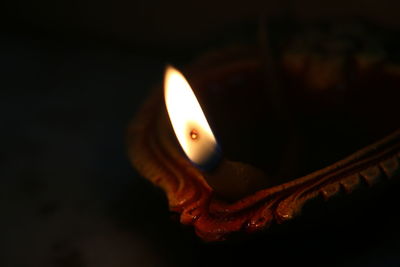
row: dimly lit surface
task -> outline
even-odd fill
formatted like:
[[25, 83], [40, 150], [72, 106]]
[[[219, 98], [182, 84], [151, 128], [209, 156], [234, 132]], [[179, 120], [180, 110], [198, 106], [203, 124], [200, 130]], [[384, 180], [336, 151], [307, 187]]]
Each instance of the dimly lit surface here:
[[[214, 42], [211, 37], [202, 37], [202, 45], [185, 45], [184, 53], [171, 46], [159, 47], [156, 41], [166, 36], [166, 30], [152, 38], [135, 40], [130, 32], [129, 41], [107, 37], [75, 22], [82, 33], [74, 35], [74, 27], [67, 29], [68, 19], [57, 20], [64, 26], [57, 30], [35, 11], [19, 12], [17, 18], [23, 17], [22, 24], [14, 29], [9, 28], [0, 36], [1, 88], [0, 106], [3, 125], [1, 136], [0, 237], [0, 266], [106, 267], [111, 266], [210, 266], [269, 265], [273, 263], [297, 265], [370, 266], [398, 266], [400, 262], [400, 220], [397, 216], [399, 181], [385, 181], [371, 189], [359, 189], [353, 196], [340, 196], [323, 206], [319, 201], [307, 206], [302, 217], [293, 222], [272, 229], [265, 234], [221, 244], [205, 244], [196, 237], [190, 228], [182, 227], [168, 211], [166, 200], [162, 193], [138, 175], [127, 160], [124, 141], [125, 128], [153, 85], [161, 80], [165, 61], [186, 62], [205, 44]], [[220, 25], [250, 17], [256, 12], [243, 10], [244, 14], [234, 10], [235, 19], [212, 17]], [[173, 44], [185, 36], [182, 28], [168, 43]], [[153, 43], [151, 49], [138, 48], [141, 43]], [[152, 17], [152, 23], [162, 25], [162, 21]], [[101, 24], [96, 24], [97, 32], [102, 30]], [[96, 14], [101, 22], [102, 12]], [[387, 7], [389, 14], [394, 10]], [[44, 5], [39, 3], [37, 9]], [[8, 22], [16, 23], [17, 19]]]

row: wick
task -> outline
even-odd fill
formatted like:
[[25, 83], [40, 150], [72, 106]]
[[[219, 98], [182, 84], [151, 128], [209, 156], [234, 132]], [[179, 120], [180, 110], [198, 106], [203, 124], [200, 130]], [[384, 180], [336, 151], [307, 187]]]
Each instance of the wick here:
[[190, 138], [193, 140], [197, 140], [199, 138], [199, 134], [197, 130], [193, 129], [192, 129], [190, 133]]

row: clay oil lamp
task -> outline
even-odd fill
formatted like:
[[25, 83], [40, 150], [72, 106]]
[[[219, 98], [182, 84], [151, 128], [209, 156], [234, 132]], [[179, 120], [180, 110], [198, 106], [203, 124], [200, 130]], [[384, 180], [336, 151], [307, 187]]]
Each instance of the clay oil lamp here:
[[[193, 225], [198, 236], [207, 241], [223, 240], [236, 232], [251, 233], [267, 229], [272, 222], [282, 223], [297, 216], [306, 202], [319, 196], [327, 199], [342, 191], [349, 193], [362, 184], [372, 185], [381, 180], [398, 176], [400, 169], [400, 92], [400, 66], [391, 61], [391, 54], [386, 49], [384, 38], [373, 38], [365, 27], [325, 25], [296, 31], [275, 42], [274, 53], [264, 47], [265, 41], [253, 46], [237, 46], [207, 53], [181, 71], [172, 66], [167, 66], [163, 84], [157, 87], [138, 113], [128, 130], [129, 155], [134, 165], [143, 176], [165, 191], [171, 211], [179, 213], [181, 224]], [[273, 53], [275, 61], [270, 60]]]

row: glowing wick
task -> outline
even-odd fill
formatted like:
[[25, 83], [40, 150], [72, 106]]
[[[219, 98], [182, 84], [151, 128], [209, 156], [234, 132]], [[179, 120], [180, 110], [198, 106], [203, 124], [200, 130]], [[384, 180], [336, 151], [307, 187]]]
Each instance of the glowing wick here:
[[190, 136], [192, 140], [197, 140], [199, 136], [198, 137], [198, 132], [194, 129], [190, 132]]

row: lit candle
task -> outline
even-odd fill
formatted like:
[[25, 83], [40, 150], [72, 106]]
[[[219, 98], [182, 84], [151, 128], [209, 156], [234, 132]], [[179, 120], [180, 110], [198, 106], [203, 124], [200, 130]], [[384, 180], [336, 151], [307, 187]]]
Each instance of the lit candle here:
[[182, 74], [175, 68], [168, 66], [165, 73], [164, 90], [165, 101], [170, 120], [177, 138], [183, 150], [190, 161], [204, 170], [210, 170], [217, 164], [220, 158], [220, 153], [216, 139], [211, 129], [196, 97], [189, 84]]
[[164, 92], [165, 102], [170, 120], [175, 134], [181, 147], [189, 160], [203, 171], [204, 177], [209, 185], [213, 188], [216, 193], [228, 199], [233, 200], [243, 197], [265, 187], [268, 182], [263, 172], [247, 164], [237, 162], [233, 162], [223, 158], [214, 134], [189, 83], [179, 71], [173, 67], [169, 66], [166, 69], [164, 83]]

